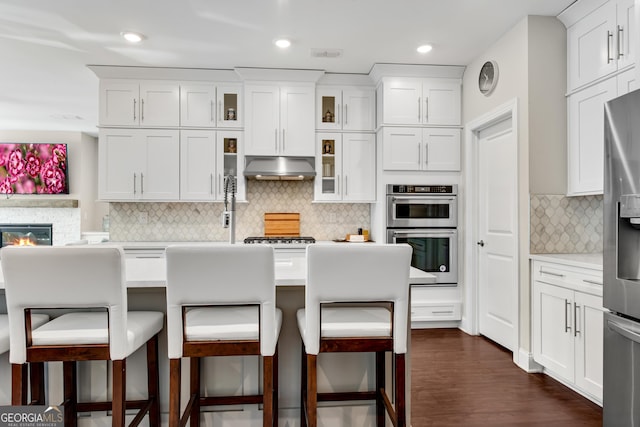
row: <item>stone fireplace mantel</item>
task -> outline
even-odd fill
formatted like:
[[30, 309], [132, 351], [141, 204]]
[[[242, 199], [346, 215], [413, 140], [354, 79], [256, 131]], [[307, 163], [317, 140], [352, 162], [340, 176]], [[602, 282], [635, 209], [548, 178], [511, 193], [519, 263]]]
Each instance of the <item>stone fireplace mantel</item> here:
[[43, 199], [39, 200], [29, 199], [10, 198], [0, 199], [0, 208], [78, 208], [79, 204], [79, 201], [75, 199]]

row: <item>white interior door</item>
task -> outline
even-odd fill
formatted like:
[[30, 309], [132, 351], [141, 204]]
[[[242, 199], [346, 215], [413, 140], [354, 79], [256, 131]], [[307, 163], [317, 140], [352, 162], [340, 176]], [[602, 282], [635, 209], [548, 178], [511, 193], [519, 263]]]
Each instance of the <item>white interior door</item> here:
[[478, 306], [479, 332], [494, 341], [512, 351], [516, 350], [517, 324], [518, 309], [516, 300], [518, 281], [517, 245], [517, 141], [512, 125], [512, 116], [509, 117], [480, 131], [478, 135], [478, 246]]

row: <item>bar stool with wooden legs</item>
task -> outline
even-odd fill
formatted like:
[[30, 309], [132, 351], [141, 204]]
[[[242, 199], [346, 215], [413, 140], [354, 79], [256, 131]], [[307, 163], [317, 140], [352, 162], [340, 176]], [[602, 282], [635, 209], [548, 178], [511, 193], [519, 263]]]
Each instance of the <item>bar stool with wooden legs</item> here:
[[[66, 427], [77, 425], [77, 412], [112, 411], [112, 426], [124, 426], [126, 409], [139, 409], [130, 425], [137, 425], [148, 413], [150, 426], [160, 426], [158, 374], [158, 334], [163, 326], [163, 313], [151, 311], [128, 311], [124, 252], [118, 246], [60, 246], [6, 247], [2, 249], [2, 268], [4, 273], [10, 330], [10, 361], [12, 365], [12, 405], [22, 404], [27, 386], [24, 364], [57, 361], [63, 362], [64, 422]], [[78, 402], [76, 365], [79, 361], [103, 360], [112, 362], [112, 400], [104, 402]], [[148, 399], [126, 400], [126, 382], [127, 358], [146, 343]], [[31, 309], [64, 309], [65, 313], [36, 328]]]
[[[274, 251], [272, 247], [252, 245], [185, 245], [169, 246], [166, 251], [167, 269], [167, 328], [170, 371], [169, 427], [184, 426], [190, 418], [192, 426], [198, 426], [200, 421], [200, 409], [206, 406], [243, 404], [263, 404], [263, 426], [278, 426], [278, 401], [277, 342], [282, 321], [282, 313], [275, 305]], [[200, 360], [205, 357], [216, 356], [235, 356], [250, 355], [262, 356], [263, 368], [263, 394], [235, 396], [201, 396]], [[184, 356], [190, 358], [190, 395], [185, 411], [181, 414], [181, 360]]]
[[[345, 245], [311, 245], [307, 247], [307, 280], [305, 294], [305, 308], [297, 311], [298, 325], [302, 339], [301, 426], [317, 427], [318, 402], [376, 400], [376, 426], [381, 427], [385, 425], [385, 409], [395, 427], [406, 427], [405, 382], [405, 356], [407, 350], [409, 279], [410, 264], [412, 249], [407, 245], [383, 245], [373, 244]], [[336, 392], [317, 393], [317, 363], [319, 352], [375, 352], [375, 391]], [[385, 352], [392, 352], [395, 378], [394, 404], [385, 389]]]
[[[27, 390], [25, 387], [21, 399], [21, 405], [33, 404], [38, 405], [44, 404], [44, 363], [33, 363], [28, 365], [26, 364], [23, 365], [23, 371], [22, 375], [26, 377], [30, 374], [31, 394], [31, 400], [28, 400]], [[0, 354], [8, 353], [10, 347], [10, 334], [8, 316], [7, 314], [0, 314]], [[49, 321], [49, 316], [44, 314], [31, 314], [32, 328], [36, 328]]]

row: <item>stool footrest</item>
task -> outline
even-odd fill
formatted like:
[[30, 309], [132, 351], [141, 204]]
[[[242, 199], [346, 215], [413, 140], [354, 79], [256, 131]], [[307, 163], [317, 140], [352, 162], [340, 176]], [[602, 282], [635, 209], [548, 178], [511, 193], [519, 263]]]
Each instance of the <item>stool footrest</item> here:
[[365, 391], [361, 392], [342, 392], [322, 393], [318, 393], [317, 396], [318, 396], [317, 400], [321, 402], [336, 401], [347, 401], [354, 400], [352, 401], [367, 400], [376, 400], [378, 394], [374, 391]]
[[228, 405], [241, 404], [258, 404], [263, 403], [263, 395], [247, 395], [245, 396], [218, 396], [200, 397], [200, 406]]

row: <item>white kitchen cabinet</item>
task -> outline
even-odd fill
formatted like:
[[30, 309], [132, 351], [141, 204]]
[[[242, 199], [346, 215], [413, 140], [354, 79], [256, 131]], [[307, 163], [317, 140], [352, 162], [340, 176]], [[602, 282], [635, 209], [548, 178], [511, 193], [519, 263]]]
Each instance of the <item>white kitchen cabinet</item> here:
[[382, 113], [379, 121], [381, 125], [460, 125], [461, 119], [461, 82], [457, 79], [447, 79], [397, 78], [384, 78], [381, 85], [382, 97]]
[[532, 311], [533, 353], [535, 361], [544, 367], [545, 372], [561, 380], [597, 402], [602, 402], [603, 344], [602, 271], [593, 270], [534, 260], [532, 271], [533, 294]]
[[192, 201], [219, 201], [224, 199], [224, 180], [226, 175], [232, 175], [236, 177], [236, 198], [243, 201], [245, 197], [244, 179], [238, 179], [238, 174], [241, 169], [239, 150], [242, 143], [242, 132], [234, 131], [184, 130], [180, 132], [180, 199]]
[[180, 123], [180, 97], [179, 84], [175, 82], [142, 82], [126, 80], [108, 80], [100, 80], [100, 93], [99, 122], [100, 126], [153, 127], [177, 127]]
[[568, 98], [568, 195], [602, 194], [603, 190], [604, 122], [604, 103], [616, 97], [618, 84], [616, 78], [611, 78], [572, 94]]
[[385, 127], [382, 131], [383, 165], [383, 170], [422, 171], [460, 171], [460, 129], [448, 128]]
[[245, 89], [245, 155], [311, 156], [315, 154], [314, 139], [315, 134], [314, 125], [315, 90], [313, 84], [305, 85], [260, 85], [246, 84]]
[[316, 98], [316, 129], [322, 130], [374, 131], [375, 127], [375, 90], [372, 88], [346, 88], [318, 87]]
[[99, 142], [99, 199], [104, 200], [141, 200], [170, 201], [179, 199], [179, 157], [180, 153], [179, 134], [178, 130], [118, 129], [105, 129], [100, 129]]
[[242, 89], [241, 85], [189, 84], [180, 86], [180, 127], [243, 127], [242, 94]]
[[603, 3], [594, 10], [585, 9], [589, 12], [576, 22], [568, 26], [567, 32], [568, 54], [568, 91], [571, 92], [598, 79], [625, 68], [631, 66], [635, 63], [635, 33], [634, 0], [610, 0]]
[[376, 180], [375, 167], [375, 138], [374, 134], [358, 133], [318, 133], [317, 138], [317, 144], [316, 167], [318, 175], [315, 180], [315, 201], [326, 201], [371, 202], [375, 201], [375, 184]]

